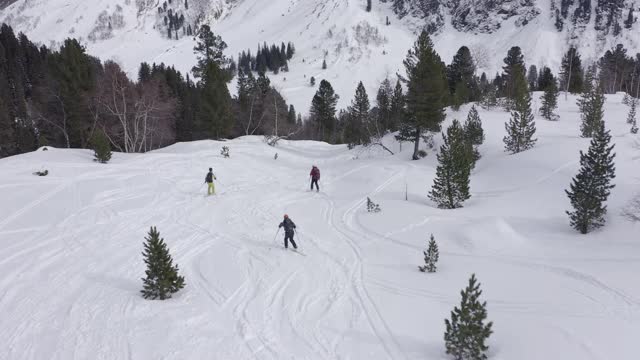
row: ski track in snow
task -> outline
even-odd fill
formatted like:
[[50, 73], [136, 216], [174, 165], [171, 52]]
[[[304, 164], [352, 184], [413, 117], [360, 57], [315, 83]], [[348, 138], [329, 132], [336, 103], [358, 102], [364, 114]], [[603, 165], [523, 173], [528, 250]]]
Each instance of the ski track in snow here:
[[[462, 210], [437, 210], [425, 198], [436, 167], [434, 153], [419, 162], [408, 162], [410, 148], [394, 156], [373, 152], [358, 160], [344, 146], [284, 141], [274, 150], [255, 136], [229, 141], [233, 156], [228, 160], [218, 156], [221, 143], [208, 141], [180, 144], [144, 155], [115, 154], [110, 165], [93, 164], [89, 151], [52, 149], [0, 160], [0, 195], [10, 200], [0, 223], [0, 344], [0, 359], [180, 359], [209, 357], [223, 359], [446, 359], [442, 345], [443, 320], [457, 303], [471, 271], [478, 274], [495, 332], [490, 341], [491, 358], [533, 360], [562, 356], [566, 360], [601, 359], [634, 359], [635, 336], [640, 330], [640, 291], [635, 284], [640, 262], [635, 225], [611, 214], [606, 228], [585, 236], [573, 233], [566, 223], [564, 189], [574, 172], [578, 151], [586, 147], [582, 138], [566, 136], [577, 129], [573, 103], [558, 123], [539, 122], [541, 145], [520, 156], [502, 154], [503, 123], [504, 113], [481, 111], [487, 137], [482, 157], [472, 177], [472, 197]], [[143, 300], [139, 294], [144, 268], [140, 254], [148, 227], [156, 225], [164, 238], [188, 285], [172, 299], [164, 302]], [[618, 172], [609, 212], [615, 215], [640, 183], [631, 139], [621, 138], [616, 146]], [[417, 271], [428, 234], [434, 233], [441, 249], [438, 274], [425, 274]], [[275, 232], [285, 212], [297, 223], [296, 240], [304, 256], [283, 249], [283, 232]], [[216, 195], [207, 197], [200, 181], [211, 165], [218, 178]], [[313, 162], [322, 169], [321, 192], [309, 192], [308, 171]], [[606, 115], [622, 121], [609, 124], [617, 132], [627, 125], [612, 104]], [[364, 207], [368, 196], [382, 205], [382, 213], [369, 214]], [[46, 163], [50, 176], [34, 177], [30, 172]], [[523, 164], [520, 171], [504, 176], [514, 164]], [[521, 207], [522, 198], [537, 202]], [[404, 199], [405, 181], [408, 189], [409, 202]]]

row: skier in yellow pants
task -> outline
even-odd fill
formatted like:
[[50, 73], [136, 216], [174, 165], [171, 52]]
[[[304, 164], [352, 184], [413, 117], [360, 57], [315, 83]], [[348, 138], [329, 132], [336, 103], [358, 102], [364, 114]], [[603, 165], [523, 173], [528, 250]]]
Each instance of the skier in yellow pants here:
[[209, 168], [209, 171], [207, 175], [206, 176], [205, 181], [208, 185], [208, 195], [216, 194], [215, 193], [215, 186], [213, 182], [214, 178], [216, 181], [217, 179], [213, 173], [212, 170], [212, 168]]

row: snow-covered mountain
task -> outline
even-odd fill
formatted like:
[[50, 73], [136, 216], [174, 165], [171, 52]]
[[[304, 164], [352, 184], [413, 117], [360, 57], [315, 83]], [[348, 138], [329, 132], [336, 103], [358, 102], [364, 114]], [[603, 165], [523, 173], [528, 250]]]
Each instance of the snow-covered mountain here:
[[[294, 42], [297, 52], [290, 64], [290, 72], [271, 76], [273, 82], [299, 110], [306, 110], [316, 89], [309, 85], [310, 76], [329, 80], [341, 96], [340, 105], [345, 107], [352, 97], [357, 81], [362, 80], [369, 91], [374, 91], [385, 76], [392, 76], [402, 70], [402, 60], [419, 30], [426, 27], [433, 32], [437, 50], [447, 63], [461, 45], [467, 45], [477, 59], [479, 70], [493, 74], [501, 68], [503, 58], [510, 47], [516, 45], [522, 47], [527, 64], [548, 65], [557, 70], [563, 52], [572, 44], [577, 45], [586, 60], [593, 60], [617, 43], [622, 43], [634, 54], [640, 47], [639, 27], [633, 14], [630, 29], [625, 25], [630, 9], [637, 9], [640, 4], [638, 0], [492, 0], [394, 0], [374, 1], [372, 12], [366, 12], [366, 0], [166, 0], [18, 0], [0, 10], [0, 19], [46, 45], [54, 45], [69, 37], [79, 38], [86, 44], [89, 51], [103, 59], [115, 59], [134, 76], [140, 61], [171, 63], [182, 71], [189, 71], [195, 61], [192, 51], [194, 40], [188, 33], [196, 24], [209, 23], [229, 45], [228, 55], [236, 57], [238, 52], [249, 49], [255, 51], [258, 43]], [[327, 60], [328, 69], [322, 70], [322, 61]]]

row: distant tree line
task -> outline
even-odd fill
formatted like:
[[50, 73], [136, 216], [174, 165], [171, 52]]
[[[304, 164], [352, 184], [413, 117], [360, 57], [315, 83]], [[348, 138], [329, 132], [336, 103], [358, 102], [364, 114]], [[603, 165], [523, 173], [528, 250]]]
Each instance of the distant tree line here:
[[289, 71], [288, 62], [292, 58], [295, 53], [295, 46], [291, 41], [286, 44], [283, 41], [280, 46], [273, 44], [269, 46], [265, 43], [261, 46], [260, 44], [254, 56], [250, 50], [242, 51], [238, 56], [237, 67], [246, 73], [253, 71], [260, 73], [264, 73], [268, 70], [277, 75], [280, 71]]
[[297, 123], [295, 111], [271, 85], [267, 77], [263, 75], [259, 78], [260, 87], [252, 85], [253, 103], [252, 111], [246, 111], [244, 95], [232, 99], [227, 86], [233, 75], [231, 62], [221, 53], [227, 45], [206, 26], [201, 27], [195, 51], [198, 55], [198, 62], [193, 71], [195, 78], [184, 76], [172, 67], [161, 64], [141, 63], [137, 79], [130, 79], [117, 63], [109, 61], [103, 63], [88, 54], [76, 40], [67, 39], [57, 51], [35, 45], [23, 34], [15, 35], [11, 27], [3, 24], [0, 30], [0, 157], [32, 151], [43, 145], [67, 148], [88, 148], [92, 138], [99, 134], [107, 137], [112, 149], [123, 152], [143, 152], [169, 145], [178, 141], [237, 137], [246, 134], [246, 124], [251, 121], [252, 134], [273, 134], [279, 121], [279, 131], [295, 134]]

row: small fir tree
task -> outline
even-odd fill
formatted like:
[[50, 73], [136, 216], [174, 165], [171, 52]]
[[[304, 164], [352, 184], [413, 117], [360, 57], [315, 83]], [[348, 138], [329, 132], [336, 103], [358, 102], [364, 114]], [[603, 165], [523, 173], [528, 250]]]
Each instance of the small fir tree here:
[[548, 120], [558, 120], [558, 115], [554, 113], [557, 108], [558, 100], [558, 94], [559, 94], [555, 79], [544, 89], [544, 93], [542, 97], [542, 106], [540, 110], [542, 117]]
[[472, 274], [468, 285], [461, 293], [462, 298], [460, 308], [455, 307], [451, 314], [451, 319], [445, 319], [446, 330], [444, 337], [447, 354], [453, 355], [456, 360], [483, 360], [487, 359], [486, 352], [488, 348], [486, 341], [492, 333], [492, 322], [486, 323], [487, 316], [486, 303], [479, 300], [482, 292], [474, 274]]
[[437, 264], [439, 257], [439, 252], [437, 244], [435, 241], [433, 234], [431, 234], [430, 239], [427, 250], [423, 252], [424, 256], [425, 266], [419, 266], [419, 270], [422, 272], [428, 272], [433, 273], [437, 271]]
[[570, 218], [571, 226], [583, 234], [587, 233], [604, 225], [607, 208], [604, 204], [614, 186], [611, 182], [615, 177], [615, 168], [613, 160], [616, 154], [612, 152], [614, 145], [609, 145], [611, 138], [610, 132], [605, 130], [604, 122], [601, 122], [591, 141], [587, 154], [580, 151], [580, 163], [581, 167], [578, 174], [573, 179], [569, 190], [565, 190], [574, 211], [566, 211]]
[[470, 198], [469, 187], [470, 167], [470, 156], [468, 144], [465, 140], [463, 130], [458, 121], [454, 120], [452, 124], [447, 130], [447, 135], [443, 134], [444, 144], [440, 147], [440, 151], [437, 156], [438, 164], [434, 181], [432, 188], [429, 194], [429, 198], [433, 201], [437, 203], [439, 208], [452, 209], [462, 207], [462, 203], [466, 200]]
[[310, 79], [310, 84], [311, 86], [315, 86], [316, 81], [315, 77], [312, 76]]
[[630, 129], [630, 131], [632, 134], [636, 134], [638, 133], [638, 129], [635, 119]]
[[326, 59], [324, 59], [322, 64], [322, 68], [323, 70], [328, 68], [327, 67]]
[[175, 293], [185, 286], [184, 278], [178, 275], [178, 266], [173, 264], [172, 258], [164, 241], [155, 227], [151, 227], [147, 237], [145, 239], [143, 256], [147, 267], [146, 274], [146, 278], [143, 278], [143, 290], [140, 291], [145, 299], [157, 299], [164, 300], [170, 298]]
[[[531, 107], [531, 95], [527, 90], [517, 91], [517, 96], [515, 99], [514, 108], [512, 112], [512, 116], [509, 122], [504, 124], [508, 135], [503, 138], [505, 145], [505, 150], [514, 154], [527, 150], [533, 147], [537, 141], [534, 137], [536, 130], [534, 116]], [[523, 76], [519, 76], [517, 82], [520, 87], [526, 87], [526, 83]]]
[[367, 0], [366, 9], [367, 12], [370, 12], [372, 8], [372, 0]]
[[376, 213], [381, 211], [379, 204], [377, 204], [371, 201], [371, 200], [368, 196], [367, 198], [367, 211], [371, 213]]
[[482, 121], [474, 104], [469, 112], [463, 128], [464, 130], [464, 135], [467, 143], [471, 145], [472, 149], [472, 155], [473, 163], [474, 163], [481, 158], [478, 148], [484, 141], [485, 137], [484, 132], [482, 126]]
[[230, 156], [230, 151], [229, 147], [225, 146], [223, 146], [221, 150], [221, 155], [225, 158], [229, 158]]
[[579, 105], [581, 112], [581, 122], [580, 129], [582, 137], [592, 137], [603, 121], [604, 114], [603, 105], [604, 107], [605, 98], [600, 86], [595, 85], [586, 93], [583, 96], [579, 101]]
[[105, 134], [101, 131], [97, 131], [93, 136], [91, 140], [91, 145], [94, 152], [94, 160], [101, 163], [106, 163], [110, 160], [112, 155], [111, 148], [109, 141]]
[[636, 122], [636, 105], [638, 100], [632, 97], [629, 101], [629, 105], [630, 107], [627, 119], [627, 124], [632, 124]]

